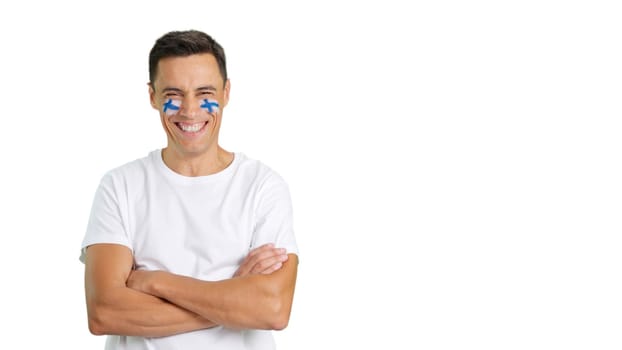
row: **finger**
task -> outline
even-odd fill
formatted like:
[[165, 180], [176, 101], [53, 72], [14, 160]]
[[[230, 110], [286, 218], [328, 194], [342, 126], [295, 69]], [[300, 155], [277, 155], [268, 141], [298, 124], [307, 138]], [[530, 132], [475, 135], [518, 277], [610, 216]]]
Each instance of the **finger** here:
[[260, 261], [256, 264], [252, 268], [250, 273], [255, 274], [263, 273], [266, 271], [272, 270], [275, 266], [280, 265], [276, 268], [278, 269], [283, 262], [287, 261], [288, 257], [286, 254], [281, 254], [269, 257]]
[[274, 261], [280, 261], [286, 254], [286, 250], [274, 248], [270, 250], [264, 251], [256, 255], [249, 260], [250, 272], [253, 273], [258, 273], [274, 263]]
[[273, 264], [269, 261], [264, 261], [264, 260], [276, 258], [278, 260], [280, 256], [285, 256], [285, 258], [281, 257], [280, 260], [286, 260], [286, 249], [282, 248], [274, 248], [273, 243], [268, 243], [256, 248], [252, 251], [249, 254], [244, 260], [238, 269], [234, 274], [234, 277], [238, 277], [250, 274], [256, 274], [260, 273]]
[[243, 264], [247, 265], [251, 269], [257, 264], [261, 261], [281, 254], [285, 254], [285, 250], [277, 248], [263, 248], [255, 252], [252, 256], [248, 255]]
[[273, 248], [274, 245], [271, 243], [267, 243], [250, 251], [248, 255], [244, 259], [235, 273], [234, 277], [246, 275], [252, 268], [256, 262], [253, 257], [260, 253], [269, 249]]
[[261, 252], [274, 248], [274, 244], [272, 243], [267, 243], [250, 251], [250, 253], [246, 256], [248, 257], [252, 257]]
[[234, 274], [234, 277], [242, 276], [247, 274], [252, 267], [253, 266], [248, 263], [248, 258], [245, 258], [241, 265], [238, 268]]
[[235, 277], [247, 275], [253, 267], [254, 265], [247, 256], [235, 273], [234, 276]]
[[262, 251], [257, 253], [253, 256], [251, 257], [249, 262], [253, 263], [251, 264], [256, 264], [260, 261], [274, 257], [280, 255], [284, 255], [286, 254], [286, 250], [282, 248], [272, 248], [270, 249], [266, 249]]
[[280, 262], [276, 264], [265, 270], [260, 273], [262, 274], [270, 274], [278, 270], [282, 267], [282, 263]]

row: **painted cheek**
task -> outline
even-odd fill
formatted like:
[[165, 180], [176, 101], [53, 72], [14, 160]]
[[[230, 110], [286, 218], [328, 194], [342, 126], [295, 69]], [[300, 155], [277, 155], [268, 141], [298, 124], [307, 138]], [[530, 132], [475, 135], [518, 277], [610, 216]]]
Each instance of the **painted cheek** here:
[[201, 108], [209, 113], [218, 113], [219, 109], [219, 105], [217, 101], [215, 100], [207, 99], [203, 99], [201, 103], [200, 108]]
[[178, 100], [169, 98], [163, 105], [162, 109], [165, 114], [165, 115], [170, 116], [177, 114], [181, 108], [181, 104], [182, 104], [181, 100]]

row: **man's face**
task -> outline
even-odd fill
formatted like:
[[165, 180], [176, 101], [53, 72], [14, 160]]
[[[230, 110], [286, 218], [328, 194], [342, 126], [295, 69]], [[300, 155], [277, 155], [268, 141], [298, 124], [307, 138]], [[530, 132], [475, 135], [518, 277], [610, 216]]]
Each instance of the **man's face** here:
[[228, 80], [225, 85], [216, 60], [212, 54], [198, 54], [185, 57], [176, 57], [166, 58], [159, 61], [155, 80], [149, 89], [151, 105], [160, 112], [161, 120], [168, 139], [168, 146], [185, 155], [198, 155], [217, 145], [219, 130], [222, 118], [222, 111], [228, 102], [230, 85]]

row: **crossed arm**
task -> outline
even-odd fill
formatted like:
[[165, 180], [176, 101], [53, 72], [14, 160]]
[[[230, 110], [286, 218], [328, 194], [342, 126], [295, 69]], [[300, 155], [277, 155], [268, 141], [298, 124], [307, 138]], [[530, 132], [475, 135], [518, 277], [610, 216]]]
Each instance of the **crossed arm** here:
[[85, 283], [89, 328], [93, 334], [110, 334], [152, 337], [165, 336], [222, 325], [230, 328], [281, 329], [287, 325], [291, 308], [296, 278], [298, 260], [296, 254], [285, 255], [283, 251], [268, 245], [262, 246], [250, 252], [232, 279], [210, 282], [173, 274], [162, 271], [150, 271], [132, 270], [133, 262], [132, 252], [126, 247], [113, 244], [97, 244], [88, 247], [86, 258]]

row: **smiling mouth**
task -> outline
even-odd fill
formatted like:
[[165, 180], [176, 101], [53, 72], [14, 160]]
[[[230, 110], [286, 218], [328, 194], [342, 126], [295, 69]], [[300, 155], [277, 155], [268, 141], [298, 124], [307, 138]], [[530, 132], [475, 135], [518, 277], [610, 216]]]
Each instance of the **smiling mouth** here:
[[205, 122], [193, 123], [188, 123], [176, 122], [175, 124], [178, 128], [184, 132], [189, 133], [196, 133], [202, 130], [208, 123], [207, 121], [203, 121]]

